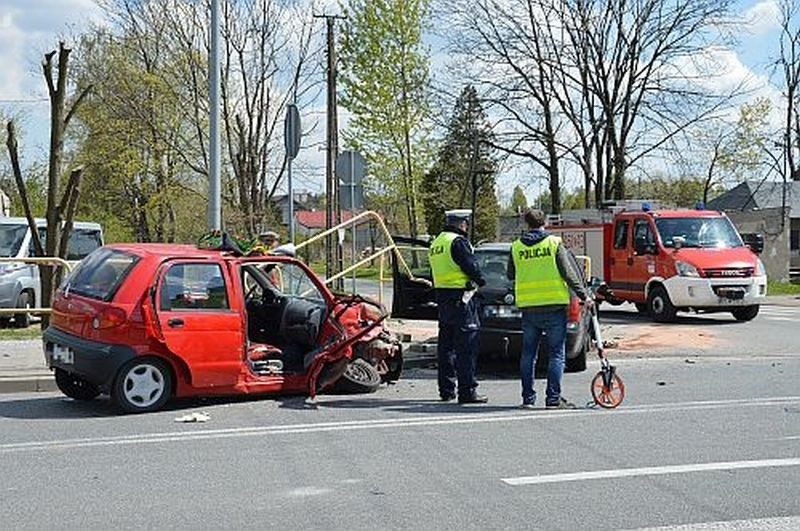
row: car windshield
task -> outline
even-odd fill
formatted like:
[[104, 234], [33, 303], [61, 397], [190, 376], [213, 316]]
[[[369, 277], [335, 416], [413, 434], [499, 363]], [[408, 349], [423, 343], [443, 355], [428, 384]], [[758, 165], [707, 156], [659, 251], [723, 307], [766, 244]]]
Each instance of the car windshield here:
[[493, 251], [476, 249], [475, 254], [477, 262], [486, 282], [486, 287], [491, 288], [503, 288], [512, 283], [507, 277], [507, 265], [509, 257], [509, 251], [491, 250]]
[[0, 227], [0, 257], [16, 257], [23, 242], [28, 226], [24, 224], [2, 224]]
[[728, 218], [721, 216], [719, 217], [672, 218], [664, 218], [656, 219], [655, 223], [663, 244], [667, 248], [675, 248], [675, 238], [683, 238], [682, 247], [709, 248], [727, 248], [740, 247], [744, 245], [738, 233]]

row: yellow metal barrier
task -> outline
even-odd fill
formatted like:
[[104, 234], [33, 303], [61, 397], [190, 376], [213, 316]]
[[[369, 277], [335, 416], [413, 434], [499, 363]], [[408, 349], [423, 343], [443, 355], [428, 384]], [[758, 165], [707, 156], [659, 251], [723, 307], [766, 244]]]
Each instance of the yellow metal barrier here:
[[[67, 272], [71, 271], [72, 265], [62, 258], [54, 257], [30, 257], [28, 258], [0, 258], [0, 264], [5, 263], [23, 263], [35, 265], [53, 265], [66, 268]], [[0, 316], [5, 315], [13, 315], [22, 313], [41, 314], [47, 314], [51, 313], [51, 308], [32, 307], [34, 308], [0, 308]]]
[[575, 255], [576, 260], [583, 263], [584, 273], [585, 279], [588, 284], [591, 280], [592, 266], [592, 262], [591, 257], [584, 255]]
[[368, 221], [375, 221], [386, 239], [386, 246], [353, 264], [323, 281], [328, 284], [347, 275], [353, 271], [377, 258], [380, 258], [379, 275], [379, 302], [383, 303], [383, 271], [384, 267], [383, 260], [390, 253], [394, 253], [398, 263], [412, 281], [431, 286], [431, 282], [426, 279], [415, 277], [408, 266], [380, 216], [375, 211], [365, 211], [331, 228], [317, 234], [295, 246], [296, 251], [300, 249], [351, 226], [355, 229], [356, 224]]

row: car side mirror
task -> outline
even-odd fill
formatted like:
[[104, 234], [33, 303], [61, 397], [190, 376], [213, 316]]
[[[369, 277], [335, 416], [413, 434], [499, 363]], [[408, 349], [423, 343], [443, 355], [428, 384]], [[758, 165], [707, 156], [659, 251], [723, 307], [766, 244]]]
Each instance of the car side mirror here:
[[681, 249], [685, 244], [686, 242], [686, 238], [682, 236], [674, 236], [672, 240], [674, 250], [677, 251]]
[[764, 239], [762, 234], [758, 233], [742, 233], [740, 235], [745, 245], [749, 248], [756, 254], [760, 254], [763, 252], [764, 244]]

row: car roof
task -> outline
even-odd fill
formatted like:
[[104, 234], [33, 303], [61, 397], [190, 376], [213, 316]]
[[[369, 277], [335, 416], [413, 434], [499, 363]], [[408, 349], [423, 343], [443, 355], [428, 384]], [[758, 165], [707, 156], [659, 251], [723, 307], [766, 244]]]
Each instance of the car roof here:
[[227, 260], [265, 261], [274, 262], [296, 261], [297, 259], [289, 256], [268, 254], [264, 255], [245, 256], [232, 254], [228, 251], [224, 251], [198, 247], [192, 244], [148, 243], [115, 243], [106, 245], [105, 248], [131, 253], [141, 257], [149, 256], [161, 261], [176, 258], [203, 259], [213, 259], [220, 258]]
[[506, 252], [510, 252], [511, 246], [511, 242], [482, 242], [475, 247], [475, 251]]

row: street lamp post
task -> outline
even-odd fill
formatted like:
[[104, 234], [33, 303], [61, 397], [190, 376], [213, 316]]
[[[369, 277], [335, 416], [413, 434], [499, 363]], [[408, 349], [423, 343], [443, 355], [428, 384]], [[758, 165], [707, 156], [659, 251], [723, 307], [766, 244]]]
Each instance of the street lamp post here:
[[219, 15], [219, 0], [211, 0], [211, 9], [210, 47], [209, 66], [209, 104], [210, 120], [209, 143], [209, 180], [208, 229], [213, 230], [221, 230], [220, 153], [220, 72], [219, 49], [220, 32]]

